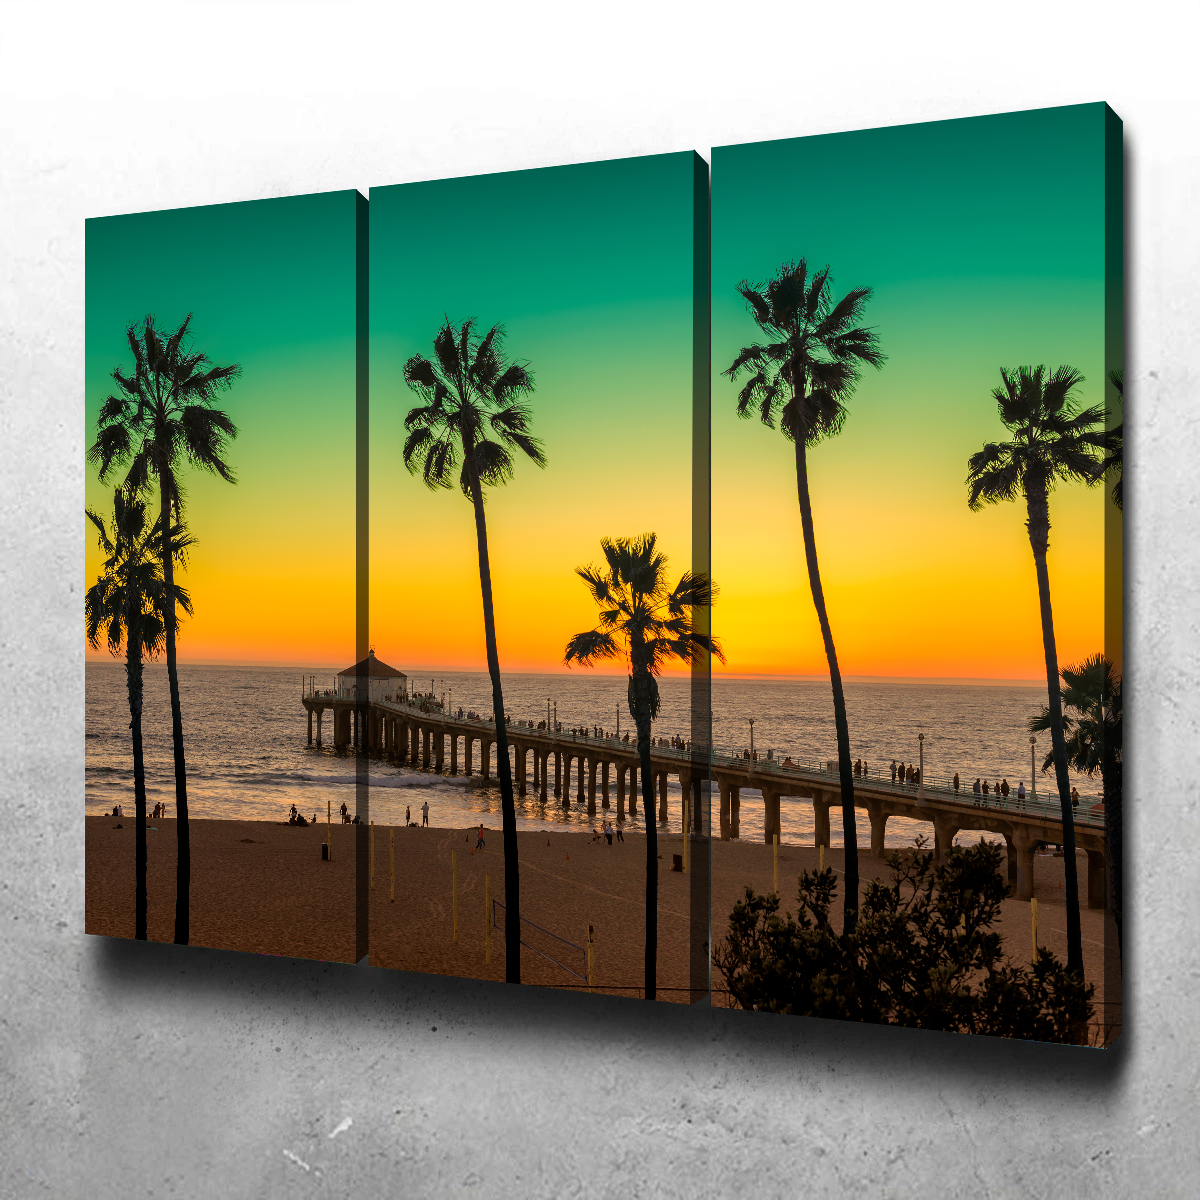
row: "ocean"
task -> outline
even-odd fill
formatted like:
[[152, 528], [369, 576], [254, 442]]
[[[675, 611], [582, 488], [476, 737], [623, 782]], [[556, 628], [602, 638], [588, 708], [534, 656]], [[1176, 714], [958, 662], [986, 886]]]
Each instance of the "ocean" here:
[[[292, 804], [307, 815], [324, 819], [327, 804], [354, 807], [354, 758], [307, 745], [307, 715], [301, 703], [302, 678], [315, 674], [319, 684], [333, 680], [333, 672], [323, 669], [181, 664], [179, 669], [190, 813], [197, 818], [285, 820]], [[885, 770], [892, 759], [918, 762], [918, 734], [924, 732], [926, 780], [944, 784], [957, 771], [968, 789], [975, 777], [1030, 783], [1028, 719], [1045, 703], [1045, 690], [1034, 686], [848, 682], [845, 689], [853, 755], [868, 762], [872, 771]], [[715, 678], [712, 686], [715, 749], [739, 753], [749, 747], [751, 716], [756, 752], [813, 764], [837, 757], [829, 683], [808, 680]], [[86, 663], [86, 812], [109, 813], [116, 803], [133, 806], [132, 759], [124, 665], [117, 660]], [[373, 760], [371, 767], [371, 819], [380, 824], [401, 824], [408, 806], [416, 818], [423, 802], [429, 801], [432, 825], [500, 827], [500, 791], [475, 777], [449, 777]], [[502, 680], [508, 713], [516, 720], [544, 720], [548, 701], [565, 727], [633, 728], [626, 706], [626, 678], [580, 672], [569, 674], [511, 674]], [[173, 816], [175, 797], [167, 673], [162, 662], [146, 664], [143, 733], [149, 807], [164, 800]], [[491, 713], [490, 683], [485, 673], [437, 672], [409, 678], [418, 690], [444, 694], [452, 707]], [[552, 796], [545, 806], [531, 796], [517, 802], [517, 828], [591, 827], [585, 803], [564, 811]], [[656, 737], [690, 736], [689, 683], [684, 678], [663, 678]], [[781, 802], [782, 842], [812, 846], [814, 833], [811, 804], [786, 797]], [[742, 789], [741, 839], [762, 840], [763, 813], [754, 791]], [[886, 828], [888, 846], [910, 845], [917, 833], [932, 838], [932, 825], [891, 817]], [[1099, 780], [1074, 779], [1085, 802], [1100, 798]], [[670, 820], [662, 829], [679, 829], [678, 784], [671, 780]], [[1038, 791], [1050, 788], [1050, 777], [1039, 772], [1049, 735], [1038, 736]], [[842, 844], [840, 811], [831, 812], [831, 843]], [[858, 812], [858, 844], [869, 844], [869, 821]], [[638, 831], [643, 806], [626, 830]], [[979, 833], [962, 833], [958, 840], [978, 839]]]

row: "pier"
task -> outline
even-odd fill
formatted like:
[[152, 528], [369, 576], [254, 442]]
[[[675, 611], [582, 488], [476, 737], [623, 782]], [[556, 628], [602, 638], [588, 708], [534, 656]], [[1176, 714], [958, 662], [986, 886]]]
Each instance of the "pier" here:
[[[660, 824], [668, 821], [668, 778], [675, 775], [683, 795], [692, 797], [688, 810], [693, 833], [739, 838], [742, 791], [759, 791], [764, 812], [764, 838], [769, 844], [780, 831], [780, 800], [785, 797], [810, 802], [814, 808], [815, 846], [830, 846], [830, 809], [842, 804], [836, 763], [803, 765], [657, 744], [651, 748], [651, 776]], [[308, 714], [308, 745], [323, 745], [323, 715], [331, 715], [334, 746], [441, 773], [494, 777], [496, 730], [491, 720], [447, 715], [437, 704], [392, 696], [367, 701], [306, 685], [301, 699]], [[1005, 837], [1010, 884], [1017, 899], [1029, 900], [1033, 893], [1033, 857], [1039, 843], [1062, 844], [1062, 825], [1057, 796], [1051, 792], [1025, 798], [991, 796], [979, 804], [970, 792], [928, 784], [894, 783], [884, 777], [867, 775], [854, 779], [855, 806], [866, 811], [871, 825], [870, 854], [884, 859], [886, 820], [895, 815], [932, 825], [934, 853], [940, 858], [962, 830], [985, 830]], [[572, 806], [571, 793], [591, 814], [614, 807], [617, 822], [638, 812], [640, 763], [636, 742], [564, 732], [514, 721], [506, 726], [515, 795]], [[1088, 907], [1102, 910], [1107, 904], [1103, 816], [1081, 804], [1074, 817], [1076, 847], [1087, 852]], [[712, 779], [717, 830], [705, 827], [704, 783]]]

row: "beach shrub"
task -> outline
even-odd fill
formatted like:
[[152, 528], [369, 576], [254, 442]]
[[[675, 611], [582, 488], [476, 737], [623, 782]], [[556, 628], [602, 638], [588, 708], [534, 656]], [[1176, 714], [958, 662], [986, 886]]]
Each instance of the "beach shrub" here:
[[738, 1005], [746, 1009], [1057, 1042], [1084, 1042], [1095, 989], [1043, 947], [1028, 968], [1004, 957], [1002, 936], [994, 929], [1006, 891], [999, 846], [990, 843], [950, 848], [939, 864], [919, 840], [915, 848], [889, 855], [892, 883], [872, 881], [865, 892], [857, 926], [851, 934], [837, 934], [828, 917], [838, 889], [834, 871], [802, 872], [798, 879], [798, 913], [780, 912], [780, 898], [749, 889], [732, 911], [728, 938], [714, 949], [713, 957]]

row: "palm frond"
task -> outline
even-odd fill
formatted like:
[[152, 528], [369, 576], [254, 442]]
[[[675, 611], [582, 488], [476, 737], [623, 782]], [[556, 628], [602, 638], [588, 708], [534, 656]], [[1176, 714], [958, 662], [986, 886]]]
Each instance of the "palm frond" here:
[[576, 634], [567, 643], [564, 653], [564, 663], [569, 666], [574, 663], [587, 668], [598, 661], [615, 658], [622, 656], [622, 647], [616, 638], [607, 631], [591, 630]]

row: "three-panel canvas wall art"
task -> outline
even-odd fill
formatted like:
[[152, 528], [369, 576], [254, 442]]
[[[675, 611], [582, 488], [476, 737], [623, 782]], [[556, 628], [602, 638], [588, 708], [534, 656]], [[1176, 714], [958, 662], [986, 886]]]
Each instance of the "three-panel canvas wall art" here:
[[86, 931], [649, 1000], [1105, 1047], [1121, 1034], [1122, 156], [1120, 122], [1105, 104], [717, 147], [711, 161], [686, 153], [89, 220], [86, 238]]

